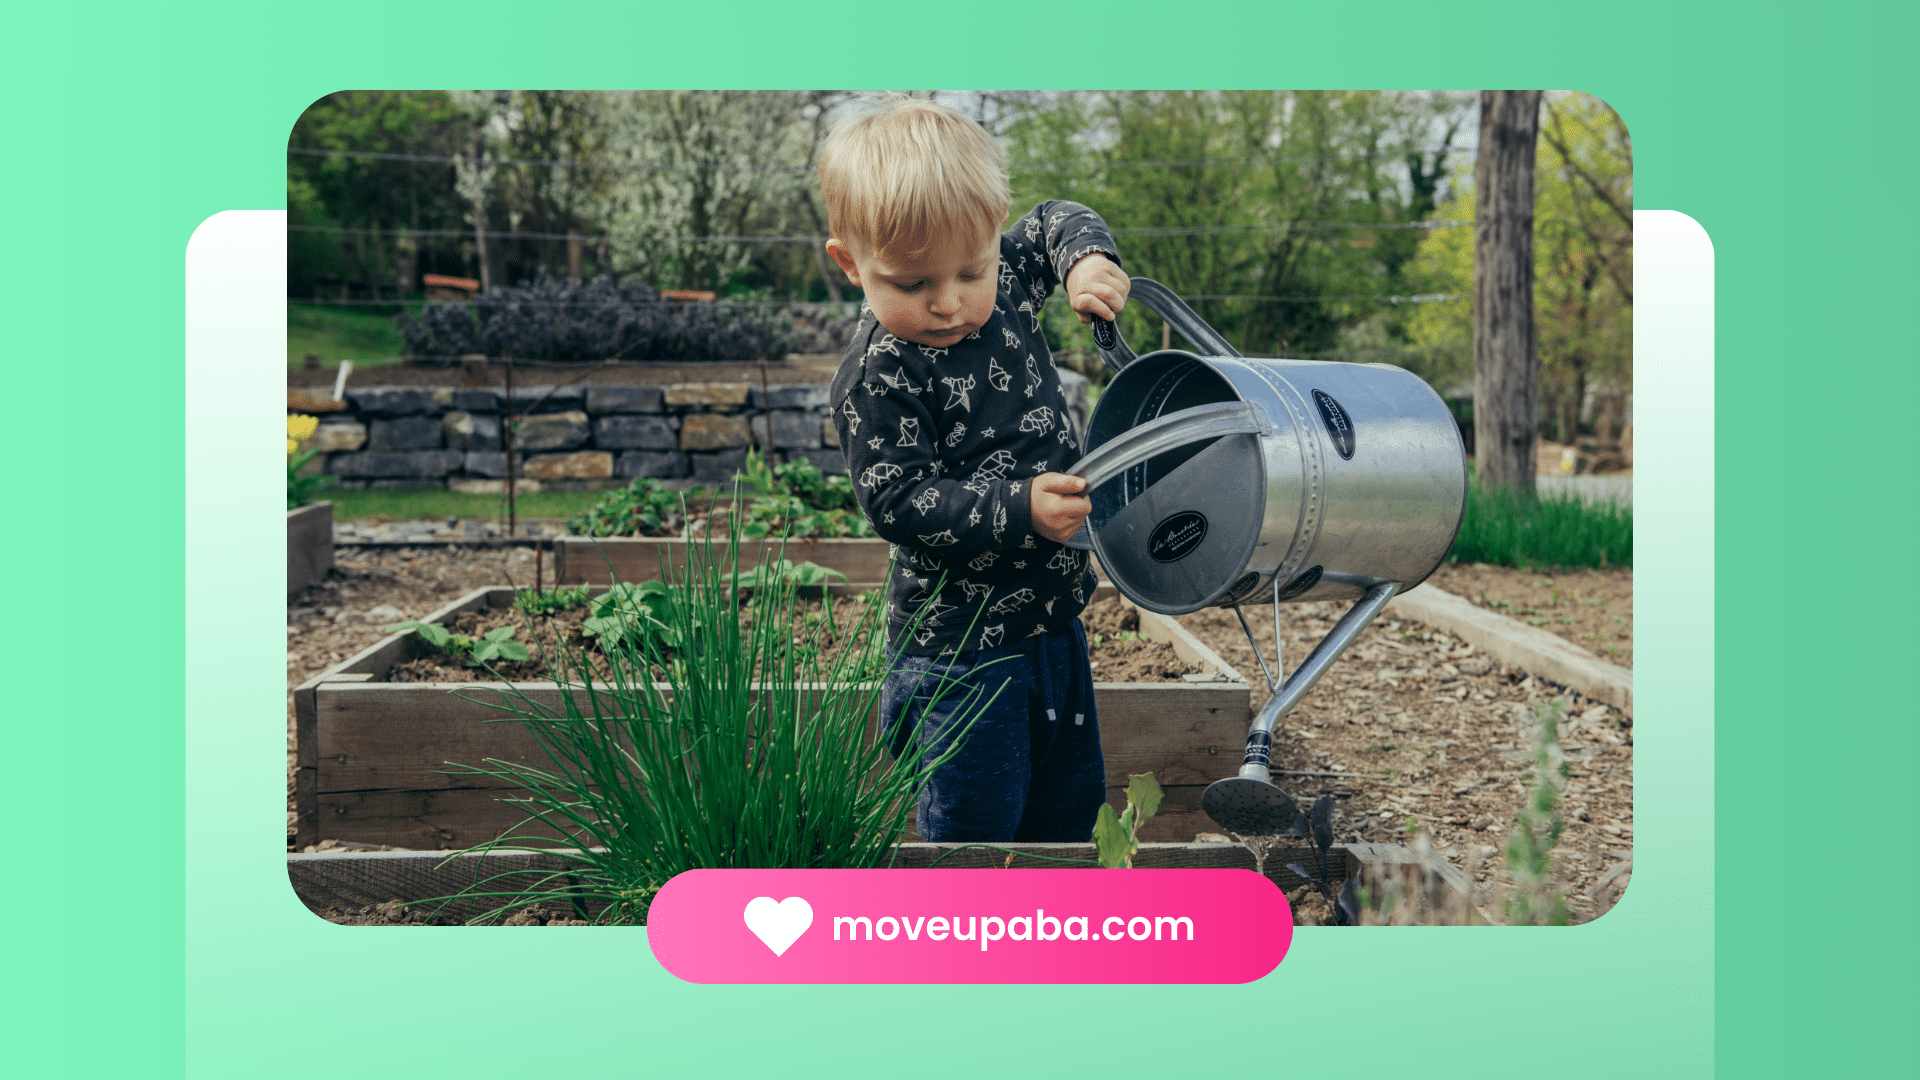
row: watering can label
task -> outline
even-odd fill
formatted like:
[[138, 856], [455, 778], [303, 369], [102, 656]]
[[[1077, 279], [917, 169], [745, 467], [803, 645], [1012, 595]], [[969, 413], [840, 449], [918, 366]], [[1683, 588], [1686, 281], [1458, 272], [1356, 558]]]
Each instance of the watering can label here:
[[1205, 539], [1208, 529], [1207, 517], [1195, 511], [1184, 511], [1170, 516], [1160, 522], [1149, 535], [1148, 553], [1156, 561], [1166, 563], [1177, 561], [1192, 552]]
[[1333, 442], [1336, 450], [1342, 459], [1351, 460], [1355, 451], [1355, 435], [1352, 422], [1346, 411], [1332, 396], [1314, 388], [1312, 395], [1327, 431]]
[[662, 966], [682, 980], [699, 983], [1245, 983], [1264, 977], [1278, 966], [1290, 946], [1293, 919], [1286, 899], [1273, 881], [1244, 869], [1137, 869], [1113, 874], [1084, 869], [957, 869], [929, 871], [894, 869], [706, 869], [678, 874], [655, 896], [647, 917], [648, 940]]

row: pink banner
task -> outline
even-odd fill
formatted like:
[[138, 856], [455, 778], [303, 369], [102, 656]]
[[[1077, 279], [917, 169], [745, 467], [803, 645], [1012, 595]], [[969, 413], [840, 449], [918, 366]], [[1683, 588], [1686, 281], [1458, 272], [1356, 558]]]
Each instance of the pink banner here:
[[1276, 968], [1289, 948], [1293, 926], [1289, 905], [1275, 883], [1250, 871], [1235, 869], [1140, 869], [1105, 872], [1084, 869], [824, 870], [814, 869], [691, 870], [672, 879], [654, 899], [647, 919], [650, 944], [662, 965], [683, 980], [700, 983], [1241, 983], [1261, 978]]

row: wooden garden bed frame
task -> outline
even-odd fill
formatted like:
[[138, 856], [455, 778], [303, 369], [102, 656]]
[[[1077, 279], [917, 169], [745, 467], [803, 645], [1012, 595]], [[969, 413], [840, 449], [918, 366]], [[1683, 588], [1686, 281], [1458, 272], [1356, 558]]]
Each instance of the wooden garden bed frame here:
[[[566, 536], [553, 539], [552, 548], [556, 582], [563, 585], [610, 585], [615, 576], [629, 582], [659, 578], [663, 560], [683, 571], [687, 540], [669, 537], [635, 537], [601, 538]], [[740, 541], [740, 565], [756, 565], [762, 560], [783, 557], [794, 563], [811, 562], [846, 575], [848, 582], [884, 582], [890, 567], [890, 544], [879, 538], [795, 538]]]
[[[524, 727], [484, 702], [509, 689], [503, 683], [435, 684], [383, 682], [391, 668], [425, 648], [413, 634], [393, 634], [295, 688], [295, 850], [329, 839], [428, 851], [464, 849], [493, 839], [520, 825], [526, 814], [497, 800], [513, 793], [492, 778], [446, 774], [449, 761], [478, 766], [487, 758], [545, 760]], [[1095, 683], [1111, 803], [1123, 810], [1128, 774], [1152, 771], [1167, 794], [1161, 810], [1147, 825], [1145, 840], [1185, 840], [1212, 827], [1199, 805], [1204, 787], [1236, 770], [1251, 715], [1249, 685], [1231, 666], [1171, 618], [1139, 610], [1142, 635], [1171, 645], [1181, 660], [1202, 665], [1203, 672], [1176, 683]], [[486, 586], [468, 593], [422, 620], [439, 623], [471, 609], [510, 607], [514, 589]], [[559, 706], [562, 688], [550, 680], [512, 683], [513, 690], [547, 706]], [[833, 585], [833, 594], [853, 598], [872, 584]], [[1104, 584], [1095, 598], [1111, 595]]]
[[[567, 868], [559, 856], [526, 852], [461, 853], [395, 851], [391, 852], [331, 852], [288, 856], [289, 877], [297, 895], [316, 914], [331, 908], [346, 911], [397, 900], [410, 903], [451, 896], [483, 879], [511, 882], [498, 874], [550, 874]], [[1352, 843], [1333, 846], [1323, 862], [1311, 847], [1275, 847], [1266, 858], [1265, 873], [1285, 892], [1308, 882], [1286, 867], [1293, 862], [1337, 888], [1345, 879], [1365, 871], [1417, 865], [1422, 859], [1414, 849], [1396, 845]], [[1057, 868], [1064, 864], [1023, 855], [1093, 859], [1093, 844], [1034, 844], [1012, 843], [963, 850], [943, 858], [938, 868]], [[1253, 856], [1240, 844], [1199, 842], [1182, 843], [1142, 843], [1133, 865], [1139, 868], [1254, 868]], [[901, 843], [893, 866], [903, 869], [922, 869], [958, 845]], [[1425, 867], [1464, 900], [1472, 895], [1465, 874], [1430, 853]], [[440, 916], [463, 921], [480, 915], [498, 902], [462, 899], [437, 908]], [[598, 915], [598, 904], [586, 911]]]
[[288, 568], [287, 593], [291, 595], [324, 578], [334, 564], [333, 522], [332, 503], [323, 500], [287, 511]]

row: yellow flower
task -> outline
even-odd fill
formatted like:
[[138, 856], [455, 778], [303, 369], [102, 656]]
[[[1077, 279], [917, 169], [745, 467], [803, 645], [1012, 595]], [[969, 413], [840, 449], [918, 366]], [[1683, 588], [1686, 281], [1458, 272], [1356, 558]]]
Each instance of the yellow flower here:
[[318, 418], [302, 414], [290, 414], [287, 419], [287, 452], [290, 457], [296, 453], [300, 443], [313, 436], [318, 426]]

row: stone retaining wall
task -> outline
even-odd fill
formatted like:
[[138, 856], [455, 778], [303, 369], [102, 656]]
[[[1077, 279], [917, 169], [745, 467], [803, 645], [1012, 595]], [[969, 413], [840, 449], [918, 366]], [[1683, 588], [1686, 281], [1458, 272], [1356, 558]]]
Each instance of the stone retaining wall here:
[[[534, 386], [514, 390], [514, 413], [536, 406], [521, 424], [515, 442], [519, 476], [553, 489], [615, 487], [637, 477], [713, 484], [725, 482], [742, 466], [749, 446], [767, 447], [767, 404], [771, 404], [771, 445], [789, 461], [804, 458], [827, 472], [846, 472], [835, 432], [827, 419], [827, 385], [772, 386], [767, 392], [746, 383], [705, 383], [664, 386]], [[313, 444], [325, 452], [320, 470], [339, 477], [342, 488], [442, 486], [477, 492], [498, 491], [508, 470], [502, 439], [504, 392], [493, 389], [376, 386], [346, 390], [343, 408], [317, 411], [333, 402], [290, 396], [289, 409], [316, 411], [322, 420]]]
[[[771, 445], [789, 461], [806, 459], [827, 473], [847, 472], [828, 413], [828, 388], [825, 384], [760, 387], [743, 381], [645, 386], [535, 386], [515, 389], [513, 413], [532, 407], [516, 437], [517, 476], [553, 489], [614, 488], [640, 477], [690, 483], [723, 484], [743, 465], [748, 447], [767, 447], [771, 417]], [[505, 396], [501, 390], [449, 387], [376, 386], [347, 389], [341, 404], [317, 391], [289, 390], [289, 409], [318, 415], [321, 422], [312, 444], [324, 451], [309, 468], [337, 476], [343, 488], [444, 487], [479, 493], [499, 492], [508, 470], [501, 436]], [[1078, 429], [1084, 431], [1088, 413], [1086, 379], [1062, 370]]]

